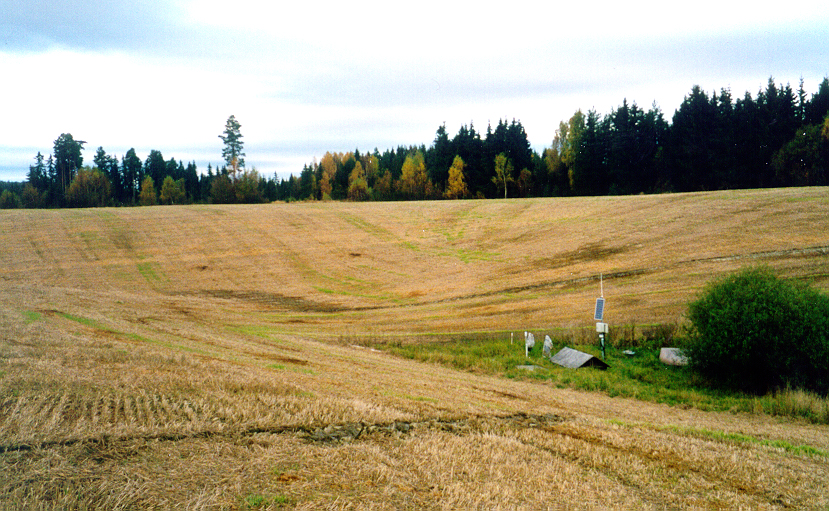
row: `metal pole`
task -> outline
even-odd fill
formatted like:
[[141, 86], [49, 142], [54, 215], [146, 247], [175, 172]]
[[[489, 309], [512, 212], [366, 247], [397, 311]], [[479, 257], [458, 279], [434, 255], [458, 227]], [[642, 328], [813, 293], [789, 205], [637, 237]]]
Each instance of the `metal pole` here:
[[[606, 357], [605, 348], [605, 334], [603, 331], [600, 335], [600, 341], [602, 354], [602, 358], [604, 361]], [[603, 273], [600, 272], [600, 288], [601, 298], [604, 298], [603, 291]]]

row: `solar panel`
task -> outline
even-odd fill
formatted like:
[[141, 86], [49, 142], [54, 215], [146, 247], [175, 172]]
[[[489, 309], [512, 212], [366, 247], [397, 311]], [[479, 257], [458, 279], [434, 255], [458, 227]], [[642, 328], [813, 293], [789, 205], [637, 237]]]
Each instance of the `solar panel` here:
[[604, 298], [598, 298], [596, 302], [595, 312], [594, 316], [594, 320], [599, 321], [603, 321], [603, 314], [605, 301]]

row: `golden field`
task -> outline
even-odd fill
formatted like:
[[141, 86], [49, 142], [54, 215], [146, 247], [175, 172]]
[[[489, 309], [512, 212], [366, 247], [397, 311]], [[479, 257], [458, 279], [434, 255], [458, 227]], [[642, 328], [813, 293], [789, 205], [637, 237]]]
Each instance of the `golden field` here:
[[0, 507], [12, 509], [277, 508], [316, 509], [771, 508], [824, 508], [829, 506], [829, 427], [757, 414], [715, 413], [555, 388], [549, 385], [468, 373], [397, 358], [368, 348], [362, 341], [428, 342], [482, 331], [508, 339], [511, 331], [589, 331], [602, 273], [608, 321], [612, 326], [682, 322], [683, 307], [713, 278], [747, 265], [766, 264], [785, 276], [807, 279], [826, 291], [829, 284], [829, 191], [825, 187], [625, 197], [390, 203], [313, 203], [0, 212]]

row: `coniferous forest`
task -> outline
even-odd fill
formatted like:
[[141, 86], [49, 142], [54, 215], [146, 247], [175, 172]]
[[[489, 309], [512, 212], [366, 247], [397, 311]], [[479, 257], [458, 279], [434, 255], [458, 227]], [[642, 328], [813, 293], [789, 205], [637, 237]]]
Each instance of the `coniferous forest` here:
[[98, 147], [90, 165], [84, 165], [83, 143], [64, 133], [54, 141], [51, 155], [36, 154], [25, 183], [0, 183], [0, 207], [82, 207], [198, 203], [245, 203], [281, 200], [405, 200], [635, 194], [747, 188], [829, 185], [829, 78], [824, 78], [815, 94], [808, 96], [801, 82], [797, 91], [769, 80], [764, 90], [735, 99], [727, 88], [710, 94], [695, 85], [669, 119], [655, 106], [646, 110], [625, 100], [609, 114], [576, 111], [570, 119], [560, 122], [552, 144], [540, 153], [532, 149], [522, 122], [502, 120], [480, 132], [471, 122], [452, 136], [440, 125], [430, 146], [401, 146], [380, 152], [329, 152], [286, 179], [262, 176], [254, 169], [245, 168], [241, 125], [231, 115], [222, 134], [224, 166], [200, 172], [195, 163], [167, 160], [155, 149], [142, 161], [133, 148], [119, 158]]

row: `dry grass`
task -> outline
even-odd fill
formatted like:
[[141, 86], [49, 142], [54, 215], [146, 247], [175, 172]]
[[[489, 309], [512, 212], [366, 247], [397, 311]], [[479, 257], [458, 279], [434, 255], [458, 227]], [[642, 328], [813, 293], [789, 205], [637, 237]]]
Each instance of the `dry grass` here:
[[[670, 508], [681, 507], [829, 507], [829, 428], [760, 414], [707, 413], [465, 373], [396, 358], [351, 344], [362, 337], [420, 343], [447, 334], [590, 326], [598, 273], [603, 271], [610, 323], [642, 325], [680, 321], [684, 303], [715, 275], [752, 263], [766, 263], [787, 276], [811, 279], [825, 289], [829, 272], [829, 195], [823, 188], [640, 197], [372, 204], [347, 203], [0, 212], [0, 507], [11, 509], [126, 508], [487, 509], [566, 507]], [[791, 395], [792, 407], [818, 407], [806, 396]]]

